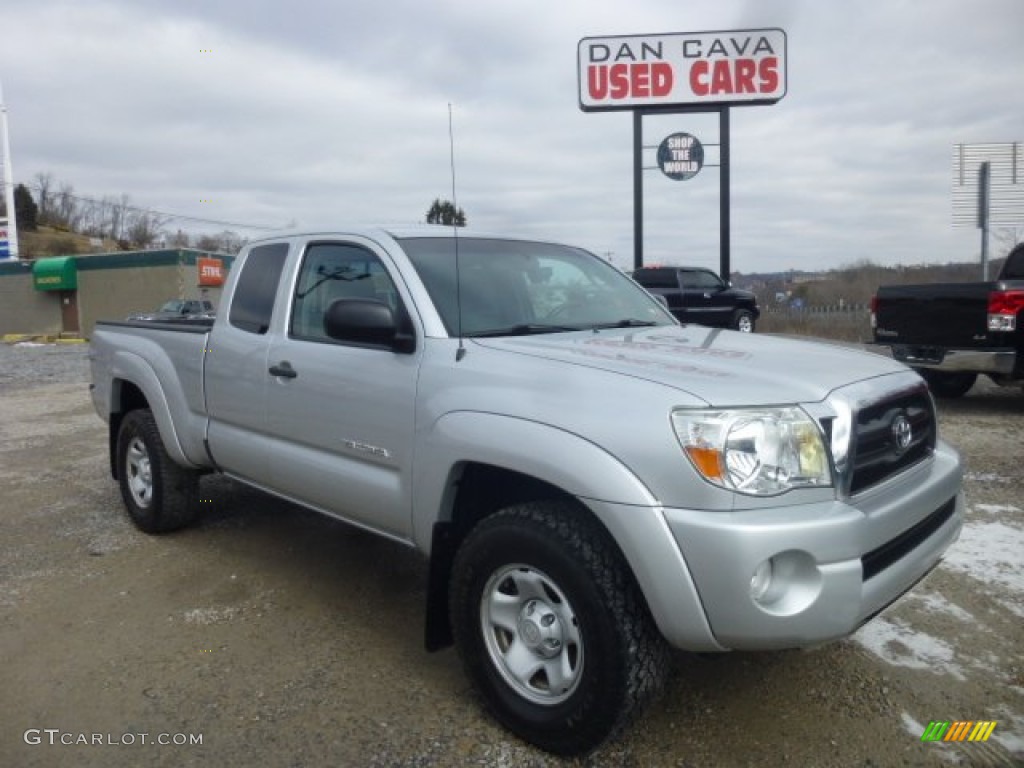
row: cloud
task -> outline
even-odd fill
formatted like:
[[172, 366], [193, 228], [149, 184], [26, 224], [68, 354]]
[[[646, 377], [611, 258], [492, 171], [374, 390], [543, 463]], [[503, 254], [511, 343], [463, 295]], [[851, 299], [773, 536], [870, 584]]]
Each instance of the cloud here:
[[[696, 3], [638, 0], [627, 13], [611, 0], [485, 4], [454, 0], [425, 4], [408, 0], [371, 4], [299, 3], [101, 0], [87, 4], [39, 0], [2, 8], [7, 33], [0, 54], [17, 180], [48, 171], [88, 196], [129, 193], [135, 203], [182, 214], [267, 225], [421, 220], [434, 197], [451, 197], [448, 104], [453, 104], [457, 195], [473, 226], [564, 239], [630, 264], [632, 257], [632, 123], [629, 113], [585, 114], [577, 109], [576, 43], [586, 36], [780, 26], [788, 32], [788, 95], [775, 106], [734, 108], [731, 113], [733, 268], [745, 272], [837, 266], [867, 257], [883, 263], [968, 260], [978, 252], [978, 232], [950, 228], [950, 167], [954, 142], [1021, 140], [1024, 107], [1018, 95], [1024, 52], [1016, 38], [1024, 25], [1024, 6], [1015, 0], [913, 3], [883, 0], [843, 5], [798, 1]], [[718, 170], [709, 166], [690, 182], [671, 182], [656, 171], [644, 172], [647, 259], [718, 266]], [[718, 143], [718, 120], [713, 114], [645, 118], [644, 143], [654, 147], [668, 132], [688, 131], [710, 146]]]

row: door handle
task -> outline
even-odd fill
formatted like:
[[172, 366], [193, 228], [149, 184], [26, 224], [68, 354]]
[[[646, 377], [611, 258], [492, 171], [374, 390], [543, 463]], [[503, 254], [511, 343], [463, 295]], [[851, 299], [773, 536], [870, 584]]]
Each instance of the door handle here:
[[297, 372], [288, 361], [283, 361], [270, 367], [269, 370], [270, 375], [277, 377], [294, 379], [298, 376]]

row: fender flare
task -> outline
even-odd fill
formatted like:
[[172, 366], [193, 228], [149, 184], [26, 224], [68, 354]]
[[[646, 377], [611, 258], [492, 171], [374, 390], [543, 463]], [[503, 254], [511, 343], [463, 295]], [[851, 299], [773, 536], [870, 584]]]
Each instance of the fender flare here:
[[[117, 349], [111, 361], [111, 382], [112, 388], [110, 406], [112, 412], [120, 412], [122, 399], [120, 389], [123, 383], [130, 383], [141, 391], [155, 419], [161, 439], [170, 457], [177, 463], [185, 467], [200, 468], [198, 464], [189, 459], [181, 443], [171, 412], [171, 407], [164, 388], [153, 367], [141, 356], [133, 352]], [[185, 408], [185, 400], [183, 396], [176, 399], [179, 407]]]
[[[414, 484], [413, 532], [418, 546], [430, 555], [425, 634], [426, 648], [434, 651], [451, 643], [447, 598], [450, 568], [463, 534], [450, 522], [462, 467], [472, 463], [494, 466], [527, 475], [576, 497], [608, 532], [633, 573], [664, 636], [693, 650], [724, 651], [713, 637], [687, 565], [665, 522], [659, 502], [641, 480], [618, 458], [582, 436], [543, 423], [491, 413], [462, 411], [445, 414], [417, 442]], [[667, 585], [653, 561], [673, 567], [680, 580]]]
[[658, 506], [659, 502], [641, 480], [615, 456], [585, 437], [551, 425], [518, 417], [479, 411], [453, 411], [442, 416], [417, 441], [413, 486], [413, 534], [418, 546], [429, 553], [433, 523], [450, 518], [452, 495], [450, 491], [460, 467], [468, 463], [481, 463], [525, 474], [548, 483], [575, 497], [642, 507]]

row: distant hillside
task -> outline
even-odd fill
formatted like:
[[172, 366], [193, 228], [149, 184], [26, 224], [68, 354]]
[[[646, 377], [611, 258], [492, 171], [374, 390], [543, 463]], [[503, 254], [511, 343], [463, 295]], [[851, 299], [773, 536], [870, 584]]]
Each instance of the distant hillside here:
[[120, 249], [116, 241], [91, 237], [51, 227], [41, 226], [35, 231], [18, 231], [19, 257], [27, 260], [55, 256], [107, 252], [116, 252]]

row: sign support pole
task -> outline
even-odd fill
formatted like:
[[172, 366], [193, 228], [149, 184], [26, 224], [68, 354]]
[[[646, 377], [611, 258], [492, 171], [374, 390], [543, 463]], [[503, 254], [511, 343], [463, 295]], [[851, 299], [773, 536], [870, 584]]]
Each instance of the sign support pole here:
[[719, 108], [719, 131], [720, 153], [719, 173], [720, 177], [720, 276], [727, 284], [730, 280], [731, 268], [731, 212], [730, 189], [730, 108], [727, 104]]
[[[719, 127], [720, 223], [720, 275], [724, 281], [729, 282], [731, 271], [731, 224], [730, 131], [730, 106], [724, 105], [717, 108], [719, 119]], [[638, 108], [632, 110], [633, 116], [633, 196], [634, 218], [634, 270], [643, 267], [643, 165], [642, 161], [643, 139], [642, 121], [645, 110]], [[659, 110], [659, 113], [692, 113], [714, 111], [706, 109], [679, 109], [675, 110]]]
[[988, 257], [989, 211], [989, 203], [991, 163], [987, 161], [980, 164], [979, 171], [978, 214], [978, 226], [981, 230], [981, 258], [982, 280], [987, 282], [989, 278]]
[[634, 270], [643, 267], [643, 178], [642, 155], [643, 144], [642, 135], [642, 125], [643, 111], [639, 109], [633, 109], [633, 176], [634, 198]]

